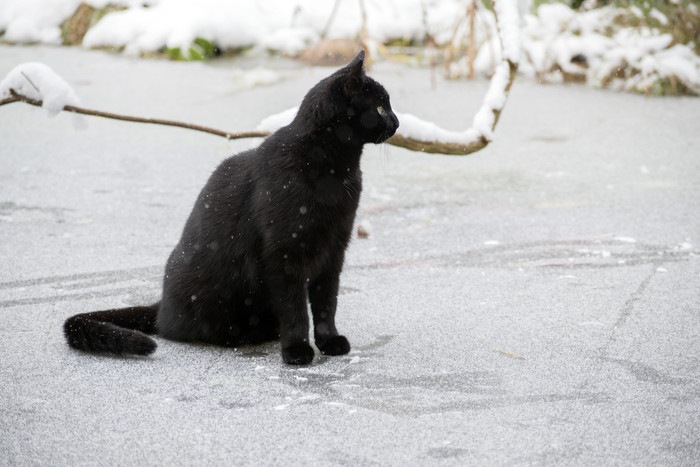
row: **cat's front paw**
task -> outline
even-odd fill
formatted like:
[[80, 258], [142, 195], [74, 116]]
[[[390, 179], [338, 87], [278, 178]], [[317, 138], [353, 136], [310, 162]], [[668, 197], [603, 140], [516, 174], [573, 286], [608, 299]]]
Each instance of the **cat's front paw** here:
[[282, 349], [282, 356], [285, 363], [292, 365], [307, 365], [314, 359], [314, 351], [311, 346], [306, 343], [298, 343]]
[[351, 347], [349, 342], [345, 336], [340, 335], [336, 336], [331, 336], [324, 338], [316, 338], [316, 344], [323, 355], [344, 355], [350, 352]]

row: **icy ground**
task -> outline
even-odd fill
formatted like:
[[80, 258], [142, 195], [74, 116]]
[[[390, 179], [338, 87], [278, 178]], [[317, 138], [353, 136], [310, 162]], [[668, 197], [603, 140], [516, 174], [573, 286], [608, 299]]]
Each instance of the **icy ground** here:
[[[697, 465], [700, 461], [700, 177], [699, 100], [690, 98], [653, 99], [576, 87], [542, 86], [516, 81], [491, 147], [466, 158], [417, 154], [391, 147], [368, 147], [364, 161], [365, 187], [359, 218], [372, 224], [370, 237], [352, 242], [343, 278], [337, 323], [354, 346], [348, 357], [318, 358], [307, 369], [283, 366], [276, 344], [234, 350], [162, 341], [153, 358], [123, 359], [88, 355], [69, 350], [60, 331], [64, 318], [78, 312], [143, 303], [158, 297], [161, 268], [206, 177], [221, 159], [255, 141], [231, 142], [184, 130], [91, 119], [87, 130], [74, 130], [68, 114], [49, 119], [43, 110], [16, 103], [0, 110], [0, 465]], [[244, 63], [246, 67], [269, 67], [284, 78], [267, 86], [245, 87], [240, 62], [184, 63], [142, 60], [65, 48], [2, 46], [0, 50], [0, 76], [27, 60], [46, 63], [73, 85], [84, 106], [125, 113], [185, 120], [232, 130], [251, 129], [264, 117], [297, 104], [306, 90], [331, 70], [305, 68], [288, 61]], [[483, 97], [487, 82], [441, 82], [432, 92], [428, 71], [380, 64], [371, 73], [388, 87], [395, 106], [454, 130], [466, 128]]]

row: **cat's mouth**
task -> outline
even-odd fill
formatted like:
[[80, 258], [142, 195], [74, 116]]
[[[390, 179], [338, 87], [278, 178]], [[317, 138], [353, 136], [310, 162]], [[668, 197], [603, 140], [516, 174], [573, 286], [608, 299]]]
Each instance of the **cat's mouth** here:
[[386, 125], [384, 130], [379, 136], [375, 142], [375, 144], [381, 144], [387, 140], [395, 134], [399, 126], [399, 121], [395, 114], [392, 111], [385, 119]]

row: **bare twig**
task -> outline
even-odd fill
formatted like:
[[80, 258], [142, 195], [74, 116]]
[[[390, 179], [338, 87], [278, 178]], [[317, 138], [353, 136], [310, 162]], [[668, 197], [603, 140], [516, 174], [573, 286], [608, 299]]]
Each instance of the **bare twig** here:
[[38, 94], [41, 94], [41, 92], [37, 86], [34, 83], [24, 72], [25, 71], [20, 71], [21, 74], [29, 83], [35, 90]]
[[359, 35], [360, 37], [360, 42], [364, 50], [368, 50], [368, 41], [367, 18], [367, 13], [365, 4], [363, 0], [359, 0], [359, 5], [361, 17], [361, 26]]
[[474, 63], [476, 56], [476, 47], [475, 24], [475, 19], [477, 4], [476, 0], [472, 0], [469, 7], [468, 11], [469, 21], [469, 32], [468, 55], [468, 67], [469, 65], [468, 78], [473, 79], [475, 74]]
[[[183, 128], [211, 134], [229, 139], [228, 140], [268, 136], [270, 132], [258, 131], [229, 132], [204, 126], [171, 120], [163, 119], [137, 117], [85, 108], [71, 105], [66, 105], [63, 110], [80, 114], [132, 122], [162, 125]], [[35, 106], [42, 107], [42, 101], [31, 99], [25, 96], [20, 95], [12, 91], [12, 97], [0, 100], [0, 106], [16, 102], [23, 102]]]
[[423, 0], [421, 3], [421, 10], [424, 33], [425, 55], [428, 60], [428, 64], [430, 69], [430, 75], [431, 89], [435, 90], [437, 87], [437, 73], [436, 69], [437, 61], [436, 42], [433, 35], [430, 32], [428, 18], [427, 6]]
[[329, 32], [331, 26], [335, 18], [341, 0], [335, 0], [331, 13], [328, 19], [326, 24], [323, 29], [320, 35], [321, 38], [324, 39], [326, 38]]

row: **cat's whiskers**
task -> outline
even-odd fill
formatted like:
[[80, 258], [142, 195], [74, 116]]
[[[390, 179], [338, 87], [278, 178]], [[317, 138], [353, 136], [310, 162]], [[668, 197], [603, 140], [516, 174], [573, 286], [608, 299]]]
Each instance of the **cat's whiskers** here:
[[387, 175], [389, 171], [389, 158], [391, 151], [390, 145], [384, 143], [379, 146], [379, 151], [380, 165], [383, 175]]
[[343, 180], [343, 185], [345, 188], [346, 194], [351, 198], [352, 198], [354, 194], [359, 194], [359, 192], [356, 186], [351, 182], [354, 181], [350, 178], [347, 178]]

